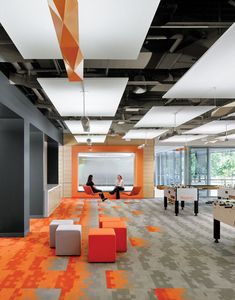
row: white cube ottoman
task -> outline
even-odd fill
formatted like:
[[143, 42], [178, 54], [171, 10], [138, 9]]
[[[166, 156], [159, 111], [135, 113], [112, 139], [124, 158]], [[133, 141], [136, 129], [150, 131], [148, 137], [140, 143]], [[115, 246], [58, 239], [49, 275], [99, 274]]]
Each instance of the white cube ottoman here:
[[49, 244], [51, 248], [55, 248], [55, 236], [56, 230], [59, 225], [66, 224], [74, 224], [74, 221], [72, 220], [53, 220], [52, 222], [51, 220], [49, 232], [50, 237], [49, 240]]
[[56, 230], [56, 255], [81, 255], [81, 242], [82, 226], [80, 225], [66, 225], [62, 224], [64, 225], [59, 225]]

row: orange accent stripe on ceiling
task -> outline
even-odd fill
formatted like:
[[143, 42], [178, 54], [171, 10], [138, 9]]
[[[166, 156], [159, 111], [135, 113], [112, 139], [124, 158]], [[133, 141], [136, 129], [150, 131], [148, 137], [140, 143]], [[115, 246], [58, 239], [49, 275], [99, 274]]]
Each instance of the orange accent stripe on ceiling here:
[[71, 81], [83, 81], [83, 56], [80, 49], [79, 44], [79, 38], [78, 15], [78, 0], [48, 0], [48, 4], [54, 25], [63, 58], [67, 72], [68, 78]]

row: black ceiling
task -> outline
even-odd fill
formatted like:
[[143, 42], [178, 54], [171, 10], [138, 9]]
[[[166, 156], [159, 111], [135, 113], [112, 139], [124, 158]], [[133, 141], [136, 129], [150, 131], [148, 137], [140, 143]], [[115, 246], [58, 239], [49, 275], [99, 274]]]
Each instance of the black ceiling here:
[[[145, 64], [141, 63], [141, 58], [136, 62], [136, 66], [132, 66], [128, 67], [128, 63], [119, 63], [120, 67], [115, 63], [110, 62], [106, 67], [103, 62], [97, 61], [85, 61], [85, 77], [112, 77], [129, 76], [129, 81], [113, 123], [112, 127], [112, 131], [123, 132], [131, 128], [140, 117], [149, 109], [154, 105], [200, 105], [201, 101], [192, 101], [189, 99], [169, 99], [162, 99], [162, 96], [170, 86], [174, 84], [207, 50], [224, 32], [231, 24], [235, 19], [235, 0], [233, 5], [233, 1], [221, 0], [162, 0], [156, 13], [143, 45], [141, 53], [149, 53], [149, 59]], [[0, 62], [0, 69], [11, 81], [15, 83], [20, 90], [58, 127], [63, 126], [63, 118], [58, 115], [44, 92], [41, 88], [37, 81], [37, 77], [66, 77], [66, 72], [63, 60], [24, 60], [21, 56], [3, 28], [4, 27], [0, 27]], [[146, 92], [142, 94], [135, 94], [135, 92], [140, 75], [144, 79], [143, 86], [146, 87]], [[139, 107], [140, 111], [136, 113], [126, 113], [125, 108], [126, 106]], [[117, 120], [126, 119], [126, 126], [121, 127], [117, 125]], [[211, 104], [212, 98], [202, 104]], [[222, 104], [228, 102], [225, 98]], [[165, 92], [161, 88], [166, 87]], [[161, 82], [161, 86], [157, 85]]]

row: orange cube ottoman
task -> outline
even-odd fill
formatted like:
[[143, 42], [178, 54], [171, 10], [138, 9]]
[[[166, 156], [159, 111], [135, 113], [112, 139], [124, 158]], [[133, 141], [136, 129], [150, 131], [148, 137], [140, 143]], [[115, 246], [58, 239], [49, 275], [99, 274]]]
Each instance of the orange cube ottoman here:
[[115, 262], [116, 260], [116, 235], [114, 229], [110, 228], [92, 228], [89, 230], [88, 237], [88, 262]]
[[126, 252], [127, 250], [127, 228], [126, 223], [122, 221], [113, 222], [107, 221], [109, 222], [104, 221], [103, 223], [102, 221], [102, 227], [105, 228], [113, 228], [116, 234], [116, 251], [119, 252]]
[[101, 216], [99, 218], [99, 227], [102, 228], [102, 224], [104, 221], [109, 222], [114, 222], [121, 221], [123, 220], [119, 217], [102, 216]]

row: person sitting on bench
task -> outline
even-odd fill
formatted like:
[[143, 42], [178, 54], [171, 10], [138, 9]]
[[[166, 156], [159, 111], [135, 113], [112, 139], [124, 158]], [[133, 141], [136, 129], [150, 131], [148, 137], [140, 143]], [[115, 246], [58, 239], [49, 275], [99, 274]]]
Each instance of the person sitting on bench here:
[[123, 179], [121, 175], [118, 175], [117, 178], [116, 184], [114, 189], [109, 193], [112, 195], [116, 193], [116, 199], [120, 199], [120, 191], [124, 191], [124, 184]]
[[102, 190], [96, 188], [93, 181], [93, 175], [89, 175], [87, 181], [86, 185], [91, 187], [91, 188], [94, 194], [95, 193], [99, 193], [99, 195], [103, 202], [104, 201], [108, 199], [108, 198], [105, 197]]

